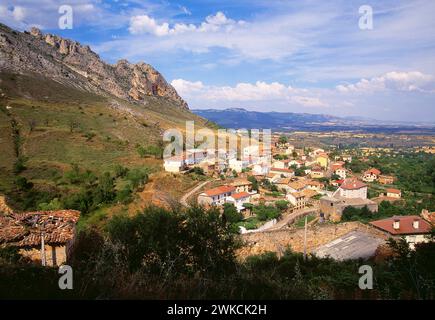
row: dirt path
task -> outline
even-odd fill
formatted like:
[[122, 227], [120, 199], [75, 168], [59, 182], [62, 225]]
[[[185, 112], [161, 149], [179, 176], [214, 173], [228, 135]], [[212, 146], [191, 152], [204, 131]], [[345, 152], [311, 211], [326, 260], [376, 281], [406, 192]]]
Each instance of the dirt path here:
[[193, 194], [199, 190], [204, 186], [212, 181], [213, 180], [208, 180], [199, 184], [185, 194], [181, 197], [180, 202], [183, 206], [189, 206], [187, 202], [188, 198], [193, 195]]

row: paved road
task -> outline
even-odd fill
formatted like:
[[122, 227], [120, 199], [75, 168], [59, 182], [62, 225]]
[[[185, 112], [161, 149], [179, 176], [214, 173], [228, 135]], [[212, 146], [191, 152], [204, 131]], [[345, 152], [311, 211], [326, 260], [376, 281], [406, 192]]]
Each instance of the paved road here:
[[189, 204], [187, 202], [188, 198], [204, 186], [212, 181], [213, 180], [208, 180], [199, 184], [195, 187], [182, 196], [181, 200], [180, 198], [180, 203], [184, 206], [189, 206]]

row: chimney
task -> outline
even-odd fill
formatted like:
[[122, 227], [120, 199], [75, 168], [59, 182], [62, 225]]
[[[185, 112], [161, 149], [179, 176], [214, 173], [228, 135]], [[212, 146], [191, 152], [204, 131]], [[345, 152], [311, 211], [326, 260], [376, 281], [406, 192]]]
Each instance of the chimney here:
[[419, 219], [414, 219], [413, 224], [413, 228], [415, 229], [419, 229]]
[[400, 220], [398, 219], [394, 219], [393, 225], [393, 229], [398, 230], [400, 227]]

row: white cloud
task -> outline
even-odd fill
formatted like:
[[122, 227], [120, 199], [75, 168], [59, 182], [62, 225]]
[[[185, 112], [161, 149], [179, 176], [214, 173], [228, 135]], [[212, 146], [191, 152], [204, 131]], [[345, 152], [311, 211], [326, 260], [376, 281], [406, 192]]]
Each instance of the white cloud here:
[[306, 90], [293, 88], [277, 82], [268, 83], [260, 81], [253, 83], [239, 83], [234, 86], [210, 86], [204, 85], [201, 81], [193, 82], [182, 79], [174, 79], [171, 83], [181, 96], [188, 100], [199, 100], [207, 104], [207, 102], [223, 102], [228, 103], [243, 102], [247, 103], [256, 102], [262, 102], [287, 103], [294, 104], [305, 107], [328, 107], [327, 103], [323, 102], [320, 98], [312, 96], [303, 96], [300, 94], [311, 94]]
[[170, 27], [168, 22], [164, 22], [160, 24], [153, 18], [146, 15], [133, 16], [130, 20], [129, 32], [133, 34], [151, 34], [157, 37], [180, 34], [188, 32], [216, 32], [223, 29], [227, 31], [231, 30], [232, 27], [236, 25], [243, 25], [244, 21], [235, 21], [226, 17], [225, 14], [219, 11], [214, 15], [207, 16], [204, 22], [197, 26], [193, 24], [176, 23], [173, 27]]
[[169, 23], [158, 24], [155, 19], [151, 18], [147, 15], [141, 15], [137, 16], [131, 17], [129, 30], [131, 34], [149, 33], [158, 36], [163, 36], [169, 33]]
[[24, 8], [19, 6], [15, 6], [12, 11], [12, 14], [15, 20], [20, 21], [24, 20], [25, 16], [26, 18], [26, 13]]
[[358, 82], [354, 84], [344, 85], [339, 85], [335, 88], [342, 93], [361, 92], [365, 93], [388, 90], [411, 91], [434, 92], [434, 77], [431, 75], [422, 73], [418, 71], [404, 72], [393, 71], [384, 74], [378, 77], [374, 77], [369, 80], [365, 79], [362, 79]]

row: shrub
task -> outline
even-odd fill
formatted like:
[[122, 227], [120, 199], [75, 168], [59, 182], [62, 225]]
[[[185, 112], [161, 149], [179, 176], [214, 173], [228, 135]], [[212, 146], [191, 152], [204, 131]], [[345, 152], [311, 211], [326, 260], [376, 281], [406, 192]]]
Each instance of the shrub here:
[[260, 221], [264, 221], [271, 220], [277, 218], [281, 215], [280, 211], [276, 208], [272, 206], [260, 205], [255, 207], [254, 207], [253, 211], [254, 213]]
[[231, 203], [225, 203], [224, 206], [224, 211], [223, 213], [226, 219], [229, 223], [236, 223], [242, 220], [243, 218], [243, 214], [237, 211], [237, 208]]

